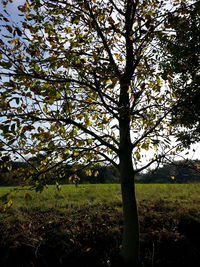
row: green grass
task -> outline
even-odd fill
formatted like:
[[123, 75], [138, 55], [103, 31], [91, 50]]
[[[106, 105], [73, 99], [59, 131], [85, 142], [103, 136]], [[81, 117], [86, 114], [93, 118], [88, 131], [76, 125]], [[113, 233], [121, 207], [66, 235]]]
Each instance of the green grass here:
[[8, 199], [13, 199], [13, 204], [12, 209], [16, 211], [21, 209], [25, 210], [30, 211], [34, 209], [44, 210], [51, 209], [66, 209], [79, 208], [86, 205], [91, 206], [101, 205], [106, 204], [112, 204], [117, 203], [117, 205], [121, 203], [120, 189], [119, 185], [79, 185], [77, 188], [73, 185], [61, 185], [61, 191], [58, 191], [55, 186], [50, 186], [41, 193], [29, 190], [17, 190], [18, 188], [9, 187], [5, 188], [5, 187], [0, 188], [0, 197], [6, 193], [10, 192]]
[[188, 206], [189, 205], [196, 203], [198, 206], [200, 203], [200, 196], [199, 192], [200, 188], [200, 184], [148, 184], [142, 184], [136, 186], [137, 192], [137, 197], [139, 201], [144, 200], [142, 201], [152, 202], [160, 200], [162, 200], [170, 204], [174, 204], [177, 203]]
[[[69, 210], [73, 208], [79, 208], [83, 206], [111, 205], [117, 208], [121, 208], [121, 202], [120, 185], [112, 184], [102, 184], [94, 185], [89, 184], [85, 185], [79, 185], [77, 188], [73, 185], [65, 185], [61, 186], [61, 191], [58, 191], [55, 186], [50, 186], [41, 193], [29, 190], [16, 190], [22, 188], [6, 187], [0, 187], [0, 197], [10, 191], [8, 198], [13, 200], [13, 206], [10, 208], [15, 212], [22, 210], [30, 211], [33, 210], [41, 210], [56, 209]], [[200, 184], [138, 184], [136, 187], [136, 192], [138, 203], [144, 203], [148, 205], [161, 201], [165, 203], [165, 205], [172, 206], [180, 206], [187, 208], [199, 208], [200, 204]]]

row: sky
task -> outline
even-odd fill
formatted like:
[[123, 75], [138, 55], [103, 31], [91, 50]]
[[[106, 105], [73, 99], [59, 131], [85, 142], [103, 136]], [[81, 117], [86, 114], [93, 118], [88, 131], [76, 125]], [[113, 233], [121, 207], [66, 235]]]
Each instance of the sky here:
[[[20, 17], [18, 15], [18, 6], [23, 4], [26, 1], [24, 0], [12, 0], [13, 2], [11, 3], [9, 2], [6, 8], [6, 9], [8, 12], [9, 13], [10, 13], [12, 20], [17, 23], [18, 21], [19, 23]], [[4, 7], [2, 3], [2, 0], [0, 2], [0, 14], [4, 9]]]

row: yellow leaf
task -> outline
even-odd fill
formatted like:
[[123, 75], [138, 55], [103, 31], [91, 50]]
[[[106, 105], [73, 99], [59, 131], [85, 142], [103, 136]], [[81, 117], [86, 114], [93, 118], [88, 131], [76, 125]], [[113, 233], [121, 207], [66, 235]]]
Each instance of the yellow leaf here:
[[99, 171], [97, 169], [94, 173], [94, 177], [97, 177], [99, 175]]
[[142, 149], [149, 150], [149, 144], [147, 143], [143, 143], [141, 146]]
[[58, 158], [59, 161], [62, 161], [63, 159], [63, 155], [59, 155]]
[[6, 211], [12, 206], [13, 202], [10, 198], [10, 200], [8, 202], [3, 205], [2, 210], [4, 213]]
[[131, 93], [132, 91], [130, 87], [127, 92], [127, 93]]
[[92, 126], [92, 122], [90, 121], [88, 121], [87, 126]]
[[43, 110], [46, 114], [48, 111], [47, 106], [45, 104], [43, 107]]
[[7, 41], [11, 44], [17, 44], [19, 42], [19, 38], [16, 39]]
[[14, 202], [10, 199], [7, 203], [7, 208], [11, 207], [13, 203]]
[[195, 168], [200, 169], [200, 164], [198, 163], [194, 165], [197, 167]]
[[86, 170], [85, 173], [87, 176], [92, 176], [92, 171], [90, 170]]

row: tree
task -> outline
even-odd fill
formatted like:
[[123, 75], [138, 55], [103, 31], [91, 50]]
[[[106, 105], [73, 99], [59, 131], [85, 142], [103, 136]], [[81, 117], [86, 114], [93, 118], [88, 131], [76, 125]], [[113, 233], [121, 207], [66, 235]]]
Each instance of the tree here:
[[187, 183], [198, 182], [200, 177], [199, 166], [200, 166], [198, 160], [191, 160], [185, 159], [187, 160], [173, 161], [175, 162], [166, 163], [161, 167], [155, 170], [149, 170], [143, 177], [143, 182], [146, 183]]
[[[171, 14], [168, 18], [168, 27], [173, 34], [170, 36], [164, 35], [160, 38], [162, 43], [163, 59], [162, 66], [165, 70], [162, 77], [168, 79], [170, 75], [170, 84], [178, 100], [178, 104], [173, 111], [172, 123], [177, 126], [177, 138], [183, 142], [185, 146], [190, 146], [191, 143], [199, 141], [200, 119], [199, 101], [200, 97], [200, 68], [199, 64], [200, 54], [200, 2], [198, 1], [193, 5], [186, 8], [185, 3], [182, 7], [185, 13]], [[184, 126], [185, 128], [180, 128], [180, 126]]]
[[[0, 52], [1, 56], [1, 106], [1, 146], [3, 157], [7, 151], [15, 155], [40, 155], [37, 162], [32, 163], [31, 158], [27, 161], [31, 168], [29, 174], [33, 176], [37, 184], [43, 186], [49, 170], [57, 168], [63, 164], [84, 164], [87, 172], [91, 172], [91, 166], [96, 163], [107, 162], [119, 170], [120, 174], [124, 221], [123, 247], [122, 252], [124, 262], [129, 266], [137, 266], [139, 258], [139, 235], [138, 216], [134, 183], [134, 178], [136, 174], [154, 163], [159, 162], [168, 155], [173, 155], [179, 151], [179, 145], [172, 146], [170, 142], [170, 136], [174, 134], [171, 124], [171, 111], [178, 101], [173, 95], [173, 91], [162, 78], [163, 71], [158, 64], [161, 58], [158, 42], [158, 37], [162, 35], [165, 28], [165, 22], [171, 13], [176, 11], [183, 12], [176, 0], [170, 12], [166, 2], [154, 0], [150, 1], [134, 0], [119, 1], [95, 0], [91, 1], [81, 0], [58, 1], [50, 0], [30, 0], [18, 8], [24, 17], [20, 26], [12, 24], [7, 13], [1, 13], [1, 22], [3, 27]], [[148, 156], [147, 150], [153, 150], [153, 156]]]

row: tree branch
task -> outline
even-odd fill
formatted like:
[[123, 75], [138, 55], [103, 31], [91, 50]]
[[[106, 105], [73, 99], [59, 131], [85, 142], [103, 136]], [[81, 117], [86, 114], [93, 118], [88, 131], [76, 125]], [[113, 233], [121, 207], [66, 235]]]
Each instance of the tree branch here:
[[110, 0], [111, 3], [115, 9], [116, 9], [118, 13], [124, 16], [125, 16], [125, 13], [119, 8], [117, 6], [114, 2], [113, 0]]
[[166, 156], [164, 155], [160, 155], [160, 156], [155, 158], [155, 159], [151, 161], [147, 164], [140, 168], [135, 170], [135, 173], [138, 173], [151, 166], [153, 163], [158, 162], [163, 158]]
[[140, 137], [137, 141], [132, 144], [132, 148], [136, 147], [137, 145], [138, 144], [152, 132], [156, 129], [156, 128], [163, 120], [171, 111], [171, 109], [169, 110], [159, 119], [158, 120], [154, 126], [152, 127]]
[[39, 170], [31, 163], [19, 152], [14, 148], [10, 145], [5, 142], [1, 139], [0, 138], [0, 142], [7, 146], [8, 147], [12, 150], [12, 152], [16, 153], [30, 166], [37, 171], [38, 174], [39, 172]]
[[110, 61], [111, 65], [112, 65], [115, 71], [116, 76], [119, 77], [121, 76], [121, 74], [116, 63], [114, 59], [111, 51], [109, 47], [105, 37], [100, 27], [92, 10], [89, 5], [88, 1], [85, 1], [85, 3], [87, 6], [90, 13], [90, 15], [96, 27], [97, 32], [101, 39], [103, 43], [104, 47], [108, 54]]
[[67, 124], [67, 125], [70, 124], [75, 126], [81, 130], [85, 133], [90, 135], [100, 142], [100, 143], [108, 148], [109, 148], [114, 152], [118, 154], [118, 148], [117, 148], [113, 145], [104, 140], [103, 139], [102, 137], [96, 134], [87, 128], [85, 127], [80, 123], [76, 122], [70, 118], [62, 119], [64, 118], [56, 118], [58, 119], [52, 118], [42, 118], [35, 116], [31, 114], [23, 114], [19, 115], [17, 115], [23, 117], [28, 116], [26, 117], [30, 118], [35, 121], [42, 121], [53, 122], [57, 122], [61, 121]]

